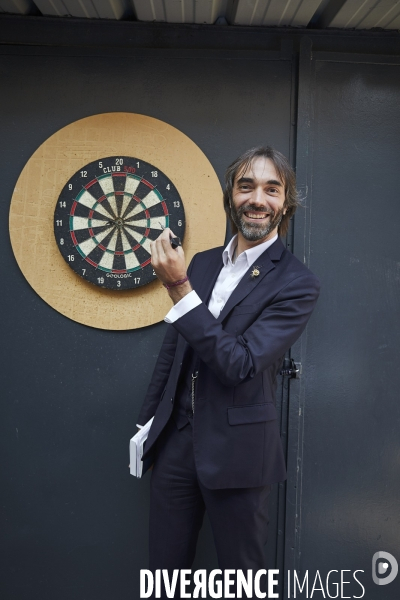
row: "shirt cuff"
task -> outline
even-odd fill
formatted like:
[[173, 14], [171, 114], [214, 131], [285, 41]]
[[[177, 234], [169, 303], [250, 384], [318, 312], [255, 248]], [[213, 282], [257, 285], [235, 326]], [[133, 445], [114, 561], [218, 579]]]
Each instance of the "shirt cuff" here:
[[193, 290], [182, 298], [177, 304], [173, 306], [164, 319], [165, 322], [169, 323], [173, 323], [180, 318], [202, 303], [202, 301], [194, 290]]

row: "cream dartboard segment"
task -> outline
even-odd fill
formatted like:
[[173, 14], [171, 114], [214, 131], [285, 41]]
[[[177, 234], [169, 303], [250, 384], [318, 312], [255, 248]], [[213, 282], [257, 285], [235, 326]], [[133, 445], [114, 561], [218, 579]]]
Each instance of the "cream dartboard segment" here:
[[113, 156], [97, 160], [84, 166], [68, 180], [58, 199], [54, 216], [54, 231], [56, 242], [65, 261], [77, 274], [91, 283], [108, 289], [123, 290], [134, 288], [150, 283], [156, 279], [151, 263], [150, 242], [158, 237], [164, 228], [169, 227], [183, 240], [185, 225], [185, 216], [182, 200], [172, 181], [159, 169], [137, 157]]

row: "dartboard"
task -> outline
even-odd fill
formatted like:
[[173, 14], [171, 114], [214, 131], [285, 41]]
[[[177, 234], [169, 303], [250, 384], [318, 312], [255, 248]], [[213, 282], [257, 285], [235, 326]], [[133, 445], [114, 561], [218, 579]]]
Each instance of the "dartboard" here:
[[71, 269], [86, 280], [100, 287], [117, 290], [130, 289], [152, 282], [156, 277], [151, 265], [150, 242], [158, 237], [165, 227], [170, 227], [175, 235], [183, 240], [185, 225], [184, 207], [178, 192], [171, 180], [157, 167], [138, 158], [123, 156], [111, 156], [86, 164], [68, 180], [57, 201], [54, 216], [54, 230], [56, 242], [63, 257]]

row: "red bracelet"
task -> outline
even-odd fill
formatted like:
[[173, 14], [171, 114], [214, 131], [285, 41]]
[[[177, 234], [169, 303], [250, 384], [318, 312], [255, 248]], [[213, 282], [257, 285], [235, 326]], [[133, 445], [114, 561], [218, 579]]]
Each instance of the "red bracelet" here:
[[189, 279], [187, 275], [185, 278], [172, 283], [167, 283], [169, 284], [163, 283], [163, 286], [168, 290], [173, 287], [180, 285], [184, 283]]

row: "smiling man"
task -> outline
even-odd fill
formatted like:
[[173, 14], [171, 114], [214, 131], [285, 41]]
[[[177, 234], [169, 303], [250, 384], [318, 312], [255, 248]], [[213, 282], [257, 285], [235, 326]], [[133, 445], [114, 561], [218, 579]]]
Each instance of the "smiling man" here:
[[285, 248], [279, 236], [285, 235], [298, 203], [294, 173], [285, 157], [269, 146], [248, 150], [227, 169], [224, 197], [225, 211], [236, 234], [225, 249], [217, 248], [195, 255], [187, 271], [183, 248], [173, 249], [170, 242], [172, 232], [166, 229], [152, 245], [152, 265], [174, 304], [164, 320], [170, 323], [138, 421], [142, 425], [155, 416], [146, 445], [146, 455], [155, 459], [151, 482], [150, 534], [150, 569], [189, 569], [193, 563], [197, 539], [204, 513], [208, 512], [221, 569], [259, 570], [265, 568], [263, 547], [266, 541], [268, 520], [267, 501], [271, 484], [285, 480], [286, 474], [275, 405], [276, 381], [286, 352], [302, 333], [313, 310], [319, 293], [319, 280]]

